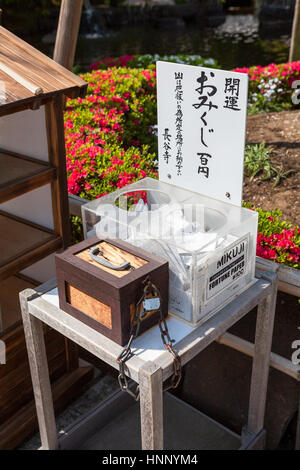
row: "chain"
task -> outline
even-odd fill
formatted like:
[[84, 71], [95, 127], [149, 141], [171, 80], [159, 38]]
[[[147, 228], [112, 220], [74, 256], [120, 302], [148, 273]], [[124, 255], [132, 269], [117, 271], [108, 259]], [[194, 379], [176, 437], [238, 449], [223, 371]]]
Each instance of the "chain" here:
[[159, 311], [160, 314], [159, 325], [162, 341], [166, 349], [172, 354], [174, 371], [169, 384], [164, 387], [164, 390], [168, 390], [172, 388], [176, 388], [179, 384], [182, 376], [182, 372], [181, 359], [173, 348], [172, 345], [173, 341], [170, 337], [167, 324], [164, 318], [160, 307], [161, 303], [161, 296], [157, 287], [153, 284], [148, 275], [144, 282], [145, 286], [141, 297], [137, 303], [134, 316], [132, 320], [129, 342], [117, 358], [117, 362], [119, 363], [119, 373], [118, 380], [121, 390], [129, 393], [137, 402], [139, 399], [139, 387], [138, 385], [135, 392], [130, 389], [125, 372], [125, 362], [133, 356], [131, 348], [132, 342], [138, 335], [141, 321], [147, 313], [144, 307], [142, 308], [143, 303], [151, 294], [160, 300]]
[[164, 386], [164, 391], [175, 388], [177, 388], [180, 382], [182, 375], [182, 369], [180, 356], [178, 356], [177, 352], [173, 349], [172, 344], [173, 340], [171, 340], [165, 319], [161, 316], [159, 323], [159, 329], [160, 327], [162, 341], [166, 349], [172, 354], [173, 358], [173, 365], [174, 371], [169, 384]]

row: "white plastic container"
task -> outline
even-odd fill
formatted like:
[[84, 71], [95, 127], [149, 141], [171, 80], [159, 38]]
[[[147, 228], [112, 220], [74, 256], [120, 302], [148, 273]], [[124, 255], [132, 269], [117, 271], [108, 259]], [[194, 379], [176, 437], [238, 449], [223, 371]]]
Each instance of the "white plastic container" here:
[[82, 208], [85, 238], [105, 232], [111, 237], [120, 238], [169, 260], [170, 278], [169, 312], [192, 325], [197, 325], [250, 285], [254, 279], [258, 214], [254, 211], [223, 202], [150, 178], [146, 178], [86, 204]]

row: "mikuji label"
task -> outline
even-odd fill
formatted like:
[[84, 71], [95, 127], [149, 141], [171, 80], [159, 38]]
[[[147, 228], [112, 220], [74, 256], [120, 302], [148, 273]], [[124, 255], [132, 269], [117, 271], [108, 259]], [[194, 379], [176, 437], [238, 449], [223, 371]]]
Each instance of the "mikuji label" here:
[[246, 269], [248, 252], [248, 240], [245, 238], [225, 251], [219, 258], [208, 266], [207, 276], [206, 299], [209, 299], [218, 293], [238, 279], [239, 279], [246, 273]]

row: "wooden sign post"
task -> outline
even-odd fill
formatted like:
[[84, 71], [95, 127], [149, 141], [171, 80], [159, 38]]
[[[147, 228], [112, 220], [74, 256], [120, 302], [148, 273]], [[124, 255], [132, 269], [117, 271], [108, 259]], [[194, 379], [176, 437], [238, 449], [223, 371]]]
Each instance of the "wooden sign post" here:
[[54, 60], [68, 69], [71, 70], [74, 60], [79, 28], [80, 24], [83, 0], [62, 0], [58, 27], [53, 58]]

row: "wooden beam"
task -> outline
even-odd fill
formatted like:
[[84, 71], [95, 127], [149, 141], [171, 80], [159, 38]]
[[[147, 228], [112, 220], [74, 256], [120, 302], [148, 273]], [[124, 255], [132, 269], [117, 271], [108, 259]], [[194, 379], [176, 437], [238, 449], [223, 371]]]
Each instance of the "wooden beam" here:
[[162, 371], [160, 368], [156, 368], [150, 361], [140, 368], [139, 373], [140, 404], [142, 450], [163, 450], [163, 408]]
[[68, 194], [70, 215], [74, 215], [80, 217], [82, 216], [81, 211], [81, 206], [89, 202], [88, 200], [81, 198], [78, 196], [72, 194]]
[[265, 275], [272, 284], [272, 289], [269, 295], [263, 301], [258, 304], [256, 325], [255, 342], [250, 391], [248, 422], [248, 430], [258, 434], [263, 429], [267, 391], [270, 359], [276, 303], [277, 291], [277, 284], [278, 280], [275, 273], [267, 273]]
[[63, 100], [62, 96], [54, 96], [50, 103], [46, 105], [46, 116], [47, 136], [49, 156], [49, 160], [51, 165], [56, 168], [57, 179], [51, 183], [52, 201], [53, 208], [54, 228], [55, 233], [61, 237], [63, 241], [63, 248], [66, 248], [71, 242], [70, 231], [68, 198], [66, 166], [65, 143], [64, 132], [63, 109]]
[[39, 86], [31, 82], [13, 70], [1, 61], [0, 62], [0, 70], [17, 82], [25, 88], [35, 95], [38, 95], [43, 94], [43, 89]]
[[73, 65], [75, 54], [82, 10], [83, 0], [62, 0], [57, 33], [54, 52], [54, 60], [68, 69], [71, 70]]
[[295, 450], [300, 450], [300, 395], [299, 397], [298, 415], [297, 423], [296, 440], [295, 446]]
[[289, 55], [289, 61], [291, 62], [300, 59], [300, 0], [296, 0], [295, 5], [294, 15], [293, 22], [291, 38], [291, 41]]
[[253, 8], [253, 13], [257, 16], [259, 12], [259, 10], [261, 6], [262, 0], [252, 0]]
[[[254, 354], [254, 344], [247, 341], [241, 338], [230, 333], [226, 333], [219, 337], [216, 341], [221, 344], [225, 345], [233, 349], [249, 356], [253, 358]], [[291, 377], [300, 382], [299, 367], [293, 364], [292, 361], [285, 358], [274, 353], [271, 353], [270, 360], [270, 367], [271, 367]]]

